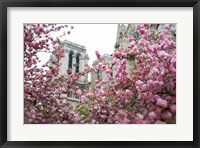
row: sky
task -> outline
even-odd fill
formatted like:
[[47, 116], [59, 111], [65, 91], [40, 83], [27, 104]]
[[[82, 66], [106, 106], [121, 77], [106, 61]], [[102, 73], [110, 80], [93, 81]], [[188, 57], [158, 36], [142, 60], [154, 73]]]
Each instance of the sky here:
[[[74, 26], [74, 29], [72, 29], [70, 35], [66, 35], [60, 39], [62, 40], [60, 41], [68, 40], [77, 44], [85, 46], [90, 59], [89, 61], [89, 65], [92, 65], [92, 62], [96, 60], [96, 58], [95, 51], [99, 51], [101, 55], [106, 54], [106, 53], [109, 54], [113, 53], [116, 40], [117, 32], [117, 28], [118, 24], [69, 24], [69, 26]], [[39, 52], [38, 55], [41, 61], [39, 65], [37, 66], [41, 67], [40, 66], [48, 61], [50, 57], [50, 55], [51, 54]]]

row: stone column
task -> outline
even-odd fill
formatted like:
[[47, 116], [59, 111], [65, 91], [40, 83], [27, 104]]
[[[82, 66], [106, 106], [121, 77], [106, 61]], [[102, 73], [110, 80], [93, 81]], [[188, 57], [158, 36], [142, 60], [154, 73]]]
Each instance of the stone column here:
[[[86, 57], [82, 58], [82, 70], [85, 70], [86, 60], [85, 62], [86, 58], [84, 58]], [[83, 81], [84, 83], [87, 79], [86, 78], [87, 73], [85, 73], [85, 75], [83, 77]]]
[[76, 67], [73, 65], [76, 64], [76, 55], [75, 54], [71, 57], [73, 57], [72, 64], [72, 74], [75, 74], [76, 72]]
[[67, 51], [65, 51], [65, 56], [66, 68], [67, 71], [69, 64], [69, 52]]
[[67, 52], [63, 53], [66, 55], [60, 60], [61, 67], [60, 65], [59, 73], [59, 77], [61, 75], [66, 75], [66, 71], [68, 68], [68, 59], [69, 53]]
[[79, 72], [83, 71], [84, 70], [83, 67], [82, 63], [83, 61], [82, 62], [83, 58], [80, 57], [79, 60]]
[[[84, 70], [83, 61], [84, 63], [84, 61], [82, 57], [80, 57], [79, 62], [79, 72], [85, 71]], [[84, 76], [81, 76], [80, 80], [83, 82], [84, 82]]]

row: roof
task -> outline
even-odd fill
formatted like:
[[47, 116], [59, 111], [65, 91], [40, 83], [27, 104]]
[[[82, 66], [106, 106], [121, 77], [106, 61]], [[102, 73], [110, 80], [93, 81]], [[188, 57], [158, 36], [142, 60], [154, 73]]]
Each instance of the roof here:
[[82, 45], [80, 45], [76, 43], [70, 42], [72, 41], [65, 40], [64, 39], [63, 44], [68, 44], [78, 48], [86, 50], [86, 47]]

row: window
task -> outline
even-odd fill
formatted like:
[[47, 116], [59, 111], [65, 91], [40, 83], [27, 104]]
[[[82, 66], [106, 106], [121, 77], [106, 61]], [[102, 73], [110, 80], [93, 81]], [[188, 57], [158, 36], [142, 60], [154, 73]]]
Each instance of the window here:
[[67, 95], [67, 96], [71, 98], [72, 96], [72, 92], [68, 92]]
[[100, 72], [101, 71], [97, 70], [97, 79], [101, 78], [100, 77]]
[[68, 62], [68, 69], [71, 68], [72, 70], [72, 66], [73, 56], [73, 52], [70, 52]]
[[77, 54], [76, 59], [76, 73], [80, 72], [79, 71], [80, 59], [80, 54]]
[[113, 79], [113, 68], [114, 64], [112, 64], [111, 68], [112, 72], [110, 74]]
[[76, 96], [75, 98], [79, 100], [80, 100], [80, 96]]

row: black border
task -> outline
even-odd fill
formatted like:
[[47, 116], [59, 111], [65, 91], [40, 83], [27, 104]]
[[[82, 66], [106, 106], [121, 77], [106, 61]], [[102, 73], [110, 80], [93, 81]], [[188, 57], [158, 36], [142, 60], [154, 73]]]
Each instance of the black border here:
[[[200, 36], [200, 0], [95, 0], [97, 1], [91, 0], [0, 0], [0, 144], [1, 148], [17, 148], [26, 147], [30, 148], [37, 147], [37, 148], [44, 147], [71, 147], [75, 148], [82, 147], [106, 147], [104, 148], [113, 147], [138, 147], [145, 148], [150, 147], [154, 148], [158, 147], [175, 148], [195, 148], [200, 147], [200, 130], [199, 126], [200, 122], [200, 100], [199, 89], [200, 81], [199, 77], [200, 73]], [[54, 141], [34, 141], [7, 141], [7, 7], [193, 7], [193, 108], [193, 136], [194, 140], [189, 142], [190, 141], [154, 141], [150, 142], [146, 141], [133, 141], [125, 142], [119, 141], [115, 142], [111, 141], [81, 141], [56, 142]]]

